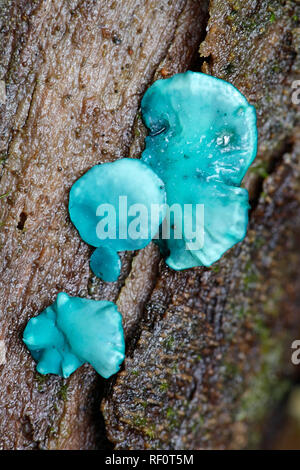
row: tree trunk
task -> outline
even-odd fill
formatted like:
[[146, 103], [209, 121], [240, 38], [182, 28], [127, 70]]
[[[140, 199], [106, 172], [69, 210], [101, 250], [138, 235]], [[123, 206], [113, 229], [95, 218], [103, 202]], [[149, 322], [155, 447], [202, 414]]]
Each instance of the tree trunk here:
[[[211, 0], [209, 10], [206, 1], [183, 0], [121, 1], [6, 0], [0, 6], [0, 147], [2, 162], [0, 200], [1, 243], [0, 280], [0, 447], [4, 449], [94, 449], [114, 446], [118, 449], [149, 449], [242, 448], [257, 445], [267, 413], [288, 388], [288, 379], [293, 371], [290, 365], [290, 344], [299, 331], [299, 236], [300, 230], [299, 171], [296, 123], [297, 107], [292, 102], [292, 83], [297, 77], [299, 37], [296, 33], [297, 7], [295, 2]], [[238, 87], [257, 108], [259, 132], [259, 150], [257, 159], [245, 182], [250, 191], [252, 210], [247, 238], [211, 268], [198, 268], [177, 272], [168, 269], [153, 243], [139, 253], [123, 255], [122, 275], [116, 284], [105, 284], [90, 274], [88, 263], [91, 250], [80, 239], [69, 219], [67, 210], [68, 192], [74, 181], [93, 165], [127, 156], [139, 158], [145, 135], [139, 112], [140, 99], [152, 80], [189, 69], [198, 70], [202, 67], [203, 71], [228, 80]], [[67, 380], [52, 376], [41, 377], [35, 371], [35, 364], [21, 340], [25, 323], [51, 303], [59, 291], [90, 298], [116, 301], [123, 315], [127, 346], [124, 370], [110, 381], [101, 380], [86, 364]]]

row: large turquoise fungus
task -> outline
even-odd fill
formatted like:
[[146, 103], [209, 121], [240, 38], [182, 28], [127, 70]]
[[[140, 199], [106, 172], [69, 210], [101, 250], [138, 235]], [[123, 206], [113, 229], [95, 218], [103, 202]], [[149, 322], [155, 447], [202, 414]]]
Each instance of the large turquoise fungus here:
[[[149, 132], [146, 142], [146, 147], [141, 159], [153, 169], [165, 183], [169, 216], [165, 223], [169, 225], [170, 237], [161, 237], [159, 244], [166, 254], [166, 261], [169, 266], [177, 270], [203, 265], [208, 266], [218, 260], [225, 251], [244, 238], [248, 222], [248, 192], [239, 186], [249, 166], [255, 158], [257, 145], [256, 113], [254, 108], [234, 86], [222, 80], [201, 73], [187, 72], [165, 80], [158, 80], [147, 90], [142, 101], [142, 115]], [[184, 212], [185, 207], [193, 210]], [[174, 204], [177, 210], [171, 210]]]
[[[145, 247], [155, 235], [164, 217], [166, 197], [164, 183], [149, 166], [137, 159], [125, 158], [114, 162], [94, 166], [72, 186], [69, 199], [69, 211], [72, 222], [78, 230], [82, 239], [89, 244], [97, 248], [92, 255], [90, 265], [94, 273], [105, 281], [115, 281], [120, 273], [121, 264], [118, 252], [129, 250], [137, 250]], [[157, 207], [157, 212], [153, 215], [153, 207]]]
[[54, 373], [66, 378], [85, 362], [90, 363], [101, 376], [107, 378], [116, 373], [124, 359], [125, 351], [124, 335], [122, 325], [122, 318], [114, 303], [106, 301], [98, 301], [74, 297], [71, 297], [65, 293], [59, 293], [55, 302], [47, 308], [38, 316], [29, 321], [24, 331], [23, 340], [37, 362], [37, 371], [42, 374]]

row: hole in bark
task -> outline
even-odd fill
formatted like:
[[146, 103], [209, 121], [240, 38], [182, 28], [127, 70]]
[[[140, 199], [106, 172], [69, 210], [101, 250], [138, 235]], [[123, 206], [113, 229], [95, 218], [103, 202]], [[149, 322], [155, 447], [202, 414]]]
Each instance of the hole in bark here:
[[25, 223], [27, 219], [27, 214], [25, 212], [21, 212], [20, 216], [19, 217], [19, 221], [17, 227], [19, 230], [23, 230], [24, 228]]
[[193, 58], [189, 67], [189, 70], [196, 72], [203, 72], [207, 73], [207, 72], [203, 70], [203, 67], [206, 63], [206, 68], [210, 68], [209, 67], [211, 63], [211, 56], [205, 57], [201, 57], [199, 51], [197, 50], [193, 57]]
[[203, 24], [203, 31], [200, 38], [199, 45], [195, 51], [190, 63], [188, 69], [195, 72], [203, 72], [207, 73], [203, 68], [204, 64], [206, 64], [208, 68], [209, 67], [211, 60], [211, 56], [206, 57], [202, 57], [200, 54], [199, 48], [202, 43], [205, 39], [207, 34], [207, 27], [210, 16], [209, 11], [209, 2], [202, 3], [204, 3], [203, 7], [203, 11], [202, 14], [204, 15]]
[[23, 421], [22, 419], [21, 426], [22, 432], [26, 438], [30, 440], [31, 441], [33, 440], [33, 436], [34, 432], [33, 426], [30, 419], [27, 415], [25, 415]]

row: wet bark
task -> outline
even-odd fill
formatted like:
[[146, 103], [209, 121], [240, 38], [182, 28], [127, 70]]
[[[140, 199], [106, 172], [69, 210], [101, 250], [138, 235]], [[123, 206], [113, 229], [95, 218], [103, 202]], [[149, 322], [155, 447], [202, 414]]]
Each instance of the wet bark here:
[[88, 366], [82, 367], [68, 382], [53, 376], [44, 378], [36, 375], [34, 361], [20, 340], [26, 321], [51, 303], [59, 290], [74, 295], [115, 300], [130, 270], [131, 257], [124, 257], [123, 272], [119, 282], [112, 285], [96, 282], [90, 275], [88, 264], [90, 250], [79, 238], [69, 221], [67, 211], [68, 191], [74, 181], [94, 164], [128, 156], [134, 133], [134, 122], [142, 95], [163, 60], [170, 62], [170, 72], [185, 70], [195, 54], [201, 38], [206, 11], [201, 3], [183, 0], [125, 1], [6, 1], [1, 3], [0, 17], [1, 25], [1, 190], [0, 211], [1, 229], [0, 318], [1, 324], [0, 407], [0, 447], [5, 449], [48, 448], [78, 449], [97, 448], [109, 445], [105, 439], [99, 406], [103, 383]]
[[[206, 2], [189, 0], [115, 1], [26, 1], [2, 2], [0, 13], [0, 81], [5, 82], [5, 93], [0, 91], [0, 142], [2, 159], [0, 213], [1, 228], [0, 295], [0, 448], [92, 449], [113, 446], [120, 449], [173, 448], [238, 448], [257, 445], [267, 413], [288, 387], [288, 380], [293, 371], [290, 365], [290, 342], [299, 332], [299, 236], [300, 220], [297, 106], [292, 103], [292, 82], [297, 79], [299, 40], [296, 3], [286, 1], [211, 1], [207, 36], [205, 30], [208, 14]], [[201, 67], [204, 71], [234, 83], [257, 108], [260, 132], [258, 157], [245, 182], [250, 191], [252, 208], [248, 237], [210, 269], [198, 268], [178, 273], [168, 269], [154, 244], [134, 255], [124, 255], [122, 275], [117, 283], [107, 285], [91, 276], [88, 265], [90, 250], [79, 238], [67, 216], [68, 191], [73, 182], [94, 164], [127, 156], [138, 157], [143, 146], [144, 129], [138, 112], [141, 96], [151, 81], [164, 75]], [[124, 318], [128, 354], [122, 371], [114, 380], [104, 382], [86, 364], [68, 380], [36, 375], [34, 361], [20, 340], [26, 321], [51, 303], [59, 291], [92, 298], [117, 301]], [[104, 419], [99, 410], [101, 400]]]
[[[192, 449], [199, 448], [232, 449], [259, 446], [269, 414], [288, 389], [293, 370], [290, 359], [291, 340], [299, 334], [299, 244], [300, 240], [299, 173], [299, 124], [296, 118], [300, 108], [292, 102], [293, 83], [299, 76], [299, 10], [295, 2], [275, 1], [226, 1], [212, 0], [210, 4], [210, 16], [207, 35], [200, 47], [201, 61], [192, 66], [229, 81], [238, 87], [257, 109], [259, 134], [258, 156], [244, 183], [249, 190], [252, 207], [248, 234], [245, 240], [229, 252], [210, 269], [200, 268], [182, 272], [172, 272], [161, 260], [153, 289], [145, 305], [135, 333], [132, 337], [123, 372], [119, 375], [113, 388], [109, 390], [102, 406], [109, 437], [118, 449]], [[126, 283], [119, 297], [119, 306], [129, 312], [135, 310], [135, 305], [123, 301], [131, 295], [132, 283]], [[133, 264], [132, 275], [137, 283], [144, 275]]]

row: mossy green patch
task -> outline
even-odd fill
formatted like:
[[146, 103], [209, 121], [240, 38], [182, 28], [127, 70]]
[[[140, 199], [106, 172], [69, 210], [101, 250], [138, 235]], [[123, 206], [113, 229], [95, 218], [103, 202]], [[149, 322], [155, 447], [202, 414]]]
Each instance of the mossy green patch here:
[[168, 390], [169, 386], [170, 385], [166, 382], [162, 382], [159, 388], [161, 390], [159, 391], [166, 392]]
[[59, 397], [64, 401], [67, 401], [68, 397], [68, 385], [67, 383], [63, 383], [61, 386], [61, 387], [58, 393]]

